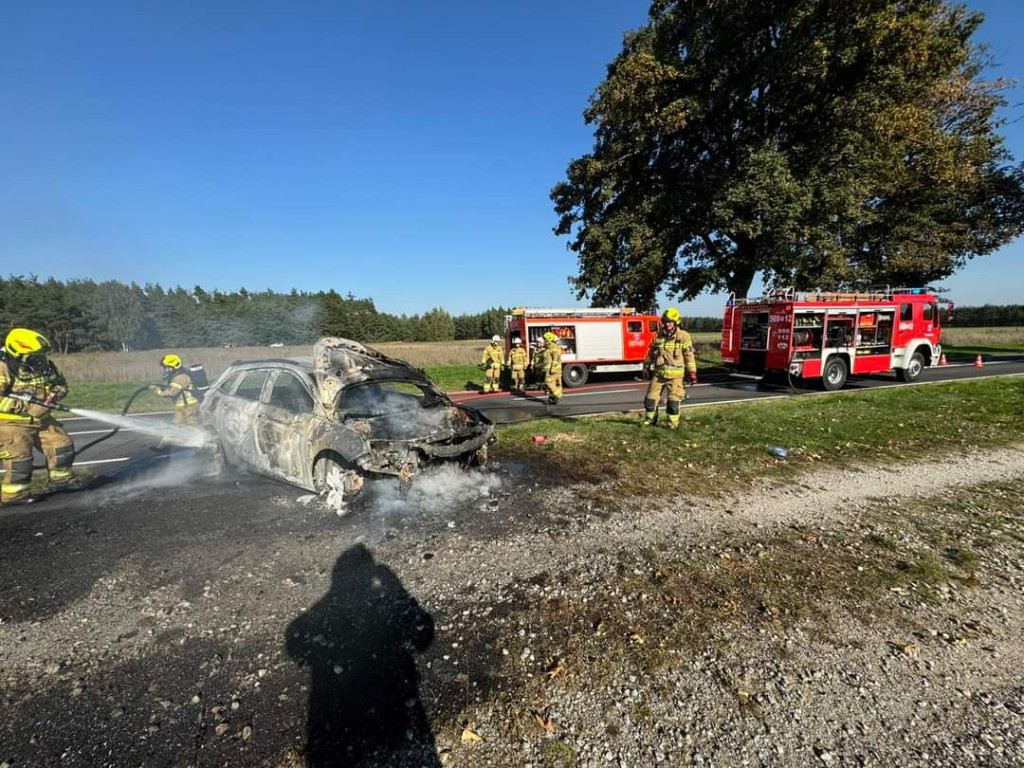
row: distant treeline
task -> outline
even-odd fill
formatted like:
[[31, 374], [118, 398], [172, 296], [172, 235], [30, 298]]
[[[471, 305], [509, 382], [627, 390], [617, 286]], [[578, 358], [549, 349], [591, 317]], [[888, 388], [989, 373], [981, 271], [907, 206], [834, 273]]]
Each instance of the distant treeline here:
[[955, 306], [952, 326], [959, 327], [987, 327], [1010, 326], [1024, 326], [1024, 305], [986, 305], [980, 306]]
[[341, 336], [369, 343], [391, 341], [441, 341], [461, 339], [479, 339], [503, 332], [506, 310], [498, 306], [479, 313], [454, 316], [439, 306], [420, 315], [395, 315], [377, 311], [372, 299], [339, 294], [335, 291], [278, 293], [270, 291], [250, 292], [244, 289], [232, 292], [207, 291], [200, 287], [166, 289], [159, 285], [129, 285], [115, 281], [63, 280], [13, 276], [0, 279], [0, 332], [19, 325], [42, 331], [61, 352], [220, 346], [306, 345], [325, 335]]

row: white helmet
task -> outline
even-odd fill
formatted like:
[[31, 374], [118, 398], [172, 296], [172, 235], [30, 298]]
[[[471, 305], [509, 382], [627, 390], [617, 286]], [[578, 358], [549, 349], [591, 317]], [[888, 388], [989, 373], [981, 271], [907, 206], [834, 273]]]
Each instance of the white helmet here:
[[515, 345], [519, 345], [523, 342], [521, 342], [521, 337], [517, 336], [513, 338], [513, 344]]
[[492, 336], [491, 341], [494, 343], [498, 343], [501, 341], [501, 337], [499, 335], [496, 335]]

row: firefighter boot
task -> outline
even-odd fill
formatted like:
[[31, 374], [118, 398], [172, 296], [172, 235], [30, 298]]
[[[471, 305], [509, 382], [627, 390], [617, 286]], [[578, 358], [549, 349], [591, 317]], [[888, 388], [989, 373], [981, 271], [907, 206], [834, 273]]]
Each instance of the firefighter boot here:
[[0, 488], [0, 505], [5, 506], [11, 506], [31, 502], [33, 499], [30, 493], [30, 487], [28, 483], [22, 483], [20, 484], [3, 484]]
[[678, 429], [680, 420], [680, 413], [681, 401], [673, 398], [666, 401], [666, 410], [668, 417], [667, 427], [670, 429]]
[[641, 427], [656, 425], [658, 420], [658, 410], [656, 401], [647, 398], [644, 403], [645, 407], [645, 414], [640, 423]]
[[64, 469], [54, 469], [49, 471], [49, 486], [52, 491], [65, 491], [78, 489], [81, 485], [81, 481], [70, 470]]

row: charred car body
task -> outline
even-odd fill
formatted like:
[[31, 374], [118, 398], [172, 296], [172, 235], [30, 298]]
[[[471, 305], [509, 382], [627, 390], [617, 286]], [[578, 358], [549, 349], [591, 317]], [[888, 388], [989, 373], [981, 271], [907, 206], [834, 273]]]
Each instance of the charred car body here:
[[200, 423], [215, 432], [226, 461], [318, 493], [331, 490], [358, 491], [366, 477], [396, 477], [407, 484], [424, 463], [449, 460], [472, 464], [484, 462], [488, 443], [493, 440], [493, 425], [478, 412], [455, 405], [423, 372], [354, 341], [338, 338], [323, 338], [315, 345], [312, 359], [285, 359], [235, 362], [228, 367], [210, 389], [201, 406]]

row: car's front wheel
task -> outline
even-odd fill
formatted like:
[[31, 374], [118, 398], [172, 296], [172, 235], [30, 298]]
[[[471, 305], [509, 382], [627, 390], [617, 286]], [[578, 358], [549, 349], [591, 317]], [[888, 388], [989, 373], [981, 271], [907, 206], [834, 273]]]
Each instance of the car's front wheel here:
[[350, 500], [359, 494], [364, 484], [364, 478], [355, 470], [347, 466], [343, 460], [335, 454], [326, 453], [316, 458], [313, 470], [313, 483], [315, 492], [330, 505], [339, 506], [345, 501]]

